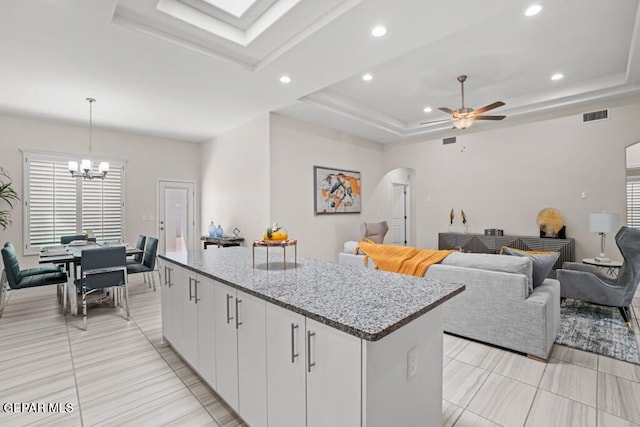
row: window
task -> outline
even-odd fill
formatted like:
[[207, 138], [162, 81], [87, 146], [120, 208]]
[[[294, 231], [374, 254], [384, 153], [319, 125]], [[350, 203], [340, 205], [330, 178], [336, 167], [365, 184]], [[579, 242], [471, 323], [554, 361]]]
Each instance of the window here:
[[[82, 160], [69, 156], [31, 152], [24, 152], [24, 218], [25, 254], [37, 254], [43, 245], [59, 244], [61, 236], [79, 234], [92, 230], [98, 240], [119, 240], [123, 238], [124, 230], [124, 162], [110, 160], [110, 169], [105, 179], [84, 180], [72, 177], [68, 170], [68, 160]], [[99, 161], [93, 160], [96, 174]]]
[[636, 228], [640, 228], [640, 175], [629, 174], [630, 171], [634, 171], [634, 169], [628, 169], [627, 182], [627, 226]]

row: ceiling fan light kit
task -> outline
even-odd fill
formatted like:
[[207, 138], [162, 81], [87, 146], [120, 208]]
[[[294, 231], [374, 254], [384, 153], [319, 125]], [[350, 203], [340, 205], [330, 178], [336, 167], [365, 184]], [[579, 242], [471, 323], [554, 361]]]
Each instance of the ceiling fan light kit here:
[[462, 104], [461, 108], [455, 110], [445, 107], [437, 108], [447, 114], [451, 114], [452, 118], [448, 119], [439, 120], [420, 123], [421, 124], [427, 124], [448, 121], [452, 121], [455, 129], [465, 129], [471, 127], [475, 120], [502, 120], [507, 116], [501, 115], [481, 115], [484, 113], [491, 110], [505, 105], [503, 101], [498, 101], [475, 110], [474, 109], [465, 107], [464, 90], [464, 83], [467, 79], [467, 75], [461, 75], [456, 78], [461, 85], [461, 98]]

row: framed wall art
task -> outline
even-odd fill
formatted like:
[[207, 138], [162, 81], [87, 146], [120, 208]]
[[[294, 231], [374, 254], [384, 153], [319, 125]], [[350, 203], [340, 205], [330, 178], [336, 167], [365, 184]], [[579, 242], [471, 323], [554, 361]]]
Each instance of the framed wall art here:
[[318, 166], [314, 166], [314, 212], [316, 215], [333, 214], [359, 214], [361, 211], [361, 179], [360, 172], [341, 169]]

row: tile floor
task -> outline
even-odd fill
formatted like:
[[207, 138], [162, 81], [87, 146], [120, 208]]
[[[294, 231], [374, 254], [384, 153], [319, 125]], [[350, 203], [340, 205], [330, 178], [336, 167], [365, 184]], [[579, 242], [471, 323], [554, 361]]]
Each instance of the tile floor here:
[[[244, 425], [183, 361], [171, 348], [161, 343], [160, 292], [151, 291], [140, 277], [132, 276], [130, 283], [131, 322], [124, 320], [122, 311], [107, 307], [89, 310], [87, 333], [81, 329], [81, 319], [61, 316], [53, 287], [20, 290], [11, 294], [0, 324], [0, 425], [87, 426], [99, 425], [172, 426], [239, 426]], [[443, 426], [609, 427], [640, 426], [640, 366], [556, 345], [547, 364], [529, 359], [522, 355], [445, 334], [443, 364]], [[17, 413], [19, 402], [61, 403], [60, 407], [47, 411]], [[640, 313], [640, 297], [634, 300], [634, 313]], [[640, 325], [636, 316], [634, 328], [640, 332]], [[73, 410], [65, 413], [65, 404], [70, 404]]]

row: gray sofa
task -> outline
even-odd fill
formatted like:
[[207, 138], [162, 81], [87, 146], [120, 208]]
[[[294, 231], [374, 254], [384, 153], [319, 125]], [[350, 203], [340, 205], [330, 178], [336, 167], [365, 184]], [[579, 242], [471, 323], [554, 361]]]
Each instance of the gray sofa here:
[[[529, 258], [502, 255], [462, 253], [454, 252], [439, 264], [431, 265], [424, 276], [433, 279], [464, 284], [466, 288], [464, 292], [444, 304], [444, 331], [488, 343], [547, 360], [559, 329], [560, 313], [560, 285], [557, 280], [546, 278], [542, 284], [534, 288], [532, 284], [532, 263]], [[363, 254], [353, 254], [358, 242], [346, 242], [343, 251], [339, 255], [339, 264], [375, 268], [371, 258], [365, 265]]]

